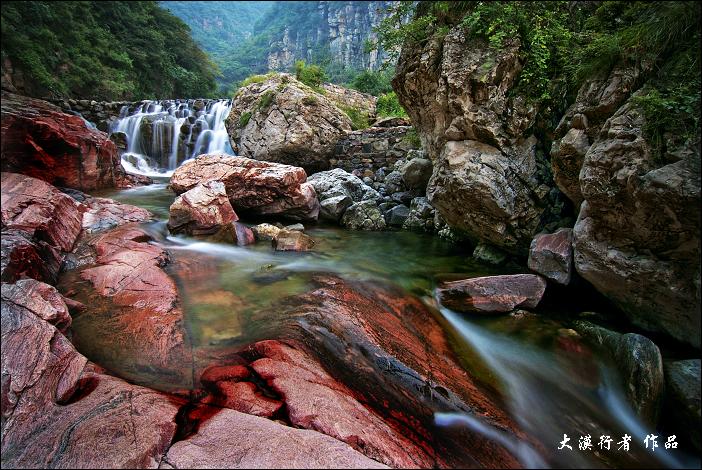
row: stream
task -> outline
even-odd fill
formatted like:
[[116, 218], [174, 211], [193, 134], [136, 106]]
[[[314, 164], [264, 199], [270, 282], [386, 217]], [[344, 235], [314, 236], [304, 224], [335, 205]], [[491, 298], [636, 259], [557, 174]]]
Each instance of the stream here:
[[[407, 232], [364, 232], [311, 224], [305, 231], [318, 242], [313, 253], [276, 252], [265, 242], [241, 247], [170, 235], [166, 227], [168, 208], [176, 196], [167, 188], [167, 179], [158, 179], [154, 185], [98, 194], [151, 210], [158, 220], [143, 225], [159, 245], [168, 251], [173, 261], [167, 270], [177, 281], [184, 308], [186, 325], [196, 357], [213, 357], [220, 347], [243, 346], [276, 334], [276, 312], [269, 307], [285, 297], [309, 291], [313, 273], [333, 273], [345, 279], [371, 281], [399, 286], [406, 294], [420, 297], [437, 316], [464, 367], [475, 377], [497, 392], [513, 418], [542, 448], [516, 441], [475, 417], [452, 413], [435, 413], [436, 427], [467, 427], [504, 446], [527, 467], [696, 467], [700, 462], [678, 450], [664, 448], [665, 436], [658, 436], [659, 447], [652, 451], [644, 447], [645, 436], [656, 432], [641, 424], [627, 403], [615, 367], [604, 358], [581, 353], [569, 337], [566, 317], [550, 311], [512, 316], [472, 317], [439, 307], [432, 293], [439, 280], [518, 272], [518, 266], [497, 268], [474, 261], [464, 247], [429, 235]], [[101, 315], [78, 315], [73, 322], [74, 342], [80, 351], [118, 376], [164, 391], [188, 389], [193, 383], [173, 383], [156, 368], [136, 371], [131, 368], [130, 351], [110, 351], [110, 341], [103, 341], [105, 325]], [[81, 290], [79, 280], [63, 278], [78, 288], [77, 300], [89, 301], [89, 289]], [[591, 435], [592, 449], [578, 450], [579, 436]], [[632, 437], [630, 451], [616, 450], [625, 433]], [[611, 450], [599, 449], [600, 435], [612, 436]], [[566, 433], [574, 450], [557, 450]]]

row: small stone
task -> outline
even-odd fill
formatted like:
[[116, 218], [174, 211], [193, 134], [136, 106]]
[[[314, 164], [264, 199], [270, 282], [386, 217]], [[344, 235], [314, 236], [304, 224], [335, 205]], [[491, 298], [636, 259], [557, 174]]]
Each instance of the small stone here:
[[273, 246], [276, 251], [309, 251], [314, 247], [315, 243], [313, 239], [307, 235], [299, 231], [286, 230], [282, 229], [273, 240]]

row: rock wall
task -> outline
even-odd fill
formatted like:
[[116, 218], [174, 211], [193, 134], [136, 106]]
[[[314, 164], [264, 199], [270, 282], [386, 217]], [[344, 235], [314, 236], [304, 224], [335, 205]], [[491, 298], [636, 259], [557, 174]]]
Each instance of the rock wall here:
[[337, 2], [319, 1], [295, 6], [281, 4], [274, 7], [272, 17], [286, 14], [285, 9], [297, 9], [302, 21], [283, 27], [272, 35], [267, 56], [267, 62], [269, 70], [287, 70], [294, 66], [295, 61], [301, 59], [313, 62], [320, 53], [327, 54], [332, 61], [342, 65], [346, 68], [377, 70], [388, 56], [383, 50], [378, 51], [364, 52], [365, 40], [373, 40], [377, 37], [373, 30], [386, 15], [385, 10], [395, 2], [385, 1], [349, 1]]
[[334, 154], [330, 161], [330, 167], [335, 168], [341, 168], [349, 172], [355, 170], [375, 172], [384, 167], [391, 167], [400, 159], [404, 158], [409, 150], [418, 148], [412, 137], [412, 126], [398, 126], [389, 128], [375, 127], [351, 132], [338, 140], [334, 149]]
[[540, 135], [554, 137], [548, 161], [545, 138], [536, 138], [537, 109], [526, 105], [522, 96], [511, 93], [523, 66], [518, 43], [511, 42], [498, 51], [483, 41], [469, 38], [459, 26], [442, 38], [432, 37], [423, 47], [403, 47], [393, 86], [416, 127], [434, 168], [427, 190], [428, 199], [448, 225], [463, 232], [476, 242], [487, 243], [522, 256], [536, 233], [572, 226], [563, 210], [565, 197], [570, 199], [578, 217], [573, 230], [574, 264], [578, 273], [619, 307], [631, 322], [647, 330], [663, 333], [700, 348], [700, 140], [683, 142], [670, 135], [661, 150], [654, 147], [645, 134], [646, 120], [632, 98], [643, 92], [652, 70], [617, 65], [608, 75], [589, 78], [582, 86], [575, 100], [554, 130], [542, 123]]

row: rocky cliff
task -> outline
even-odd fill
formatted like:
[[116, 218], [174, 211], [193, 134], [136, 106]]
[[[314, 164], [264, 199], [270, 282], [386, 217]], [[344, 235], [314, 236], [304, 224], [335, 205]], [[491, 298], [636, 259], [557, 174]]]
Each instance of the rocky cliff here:
[[632, 323], [649, 331], [661, 332], [700, 348], [700, 133], [692, 136], [665, 134], [663, 146], [651, 136], [644, 111], [637, 100], [654, 79], [654, 68], [649, 64], [620, 63], [608, 71], [588, 77], [557, 125], [545, 123], [538, 105], [527, 105], [523, 91], [515, 87], [526, 64], [517, 38], [499, 48], [473, 36], [460, 24], [419, 44], [405, 44], [392, 85], [416, 128], [434, 165], [426, 196], [447, 223], [476, 242], [487, 243], [517, 255], [526, 255], [531, 239], [538, 233], [573, 226], [567, 210], [571, 202], [577, 219], [572, 233], [576, 272], [616, 304]]

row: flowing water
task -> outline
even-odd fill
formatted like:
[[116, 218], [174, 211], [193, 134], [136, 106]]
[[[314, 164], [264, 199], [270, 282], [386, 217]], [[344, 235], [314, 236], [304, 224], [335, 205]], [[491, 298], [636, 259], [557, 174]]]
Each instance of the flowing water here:
[[111, 126], [110, 133], [120, 132], [126, 134], [127, 146], [126, 151], [122, 156], [122, 163], [127, 171], [152, 177], [168, 176], [184, 161], [203, 153], [223, 152], [233, 154], [225, 126], [225, 121], [231, 109], [231, 100], [164, 100], [162, 101], [146, 101], [122, 108], [119, 119]]
[[[218, 347], [244, 345], [265, 337], [275, 323], [276, 312], [268, 308], [281, 298], [310, 290], [312, 273], [329, 272], [347, 278], [394, 284], [425, 301], [444, 328], [463, 366], [489, 388], [498, 392], [510, 415], [533, 440], [530, 444], [516, 440], [474, 416], [454, 413], [435, 413], [435, 424], [442, 428], [465, 427], [502, 445], [528, 467], [699, 467], [699, 461], [680, 449], [665, 450], [666, 436], [658, 435], [659, 447], [652, 452], [644, 447], [645, 435], [658, 433], [639, 422], [627, 402], [615, 367], [589, 350], [582, 352], [568, 327], [567, 315], [552, 315], [547, 312], [485, 318], [470, 317], [438, 306], [433, 295], [438, 280], [515, 272], [521, 268], [496, 268], [473, 261], [467, 249], [432, 236], [406, 232], [352, 232], [335, 227], [311, 226], [305, 231], [318, 242], [313, 253], [275, 252], [266, 242], [244, 247], [208, 242], [168, 234], [165, 224], [174, 195], [167, 188], [167, 179], [161, 179], [151, 186], [100, 194], [151, 210], [159, 221], [144, 224], [159, 246], [167, 248], [173, 259], [168, 272], [177, 280], [193, 348], [202, 352], [202, 357], [216, 353]], [[192, 386], [186, 383], [169, 384], [152, 370], [131, 371], [128, 350], [117, 355], [101, 349], [102, 324], [94, 316], [78, 315], [73, 324], [79, 349], [98, 363], [129, 379], [165, 390]], [[632, 437], [630, 451], [617, 450], [624, 433]], [[591, 436], [592, 449], [579, 450], [580, 436]], [[599, 447], [599, 436], [611, 436], [610, 451]], [[557, 448], [566, 434], [572, 450]], [[579, 312], [581, 304], [566, 313]]]

